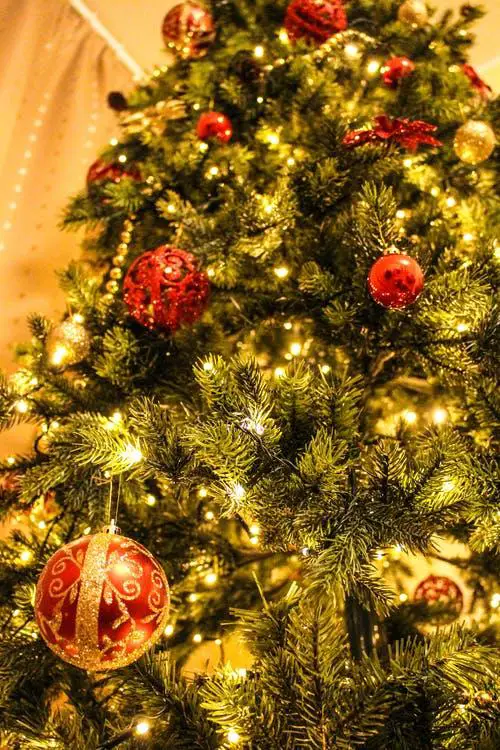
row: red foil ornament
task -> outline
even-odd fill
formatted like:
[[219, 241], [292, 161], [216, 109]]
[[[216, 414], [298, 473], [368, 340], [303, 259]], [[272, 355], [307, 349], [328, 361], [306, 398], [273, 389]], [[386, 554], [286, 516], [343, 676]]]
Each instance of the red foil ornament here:
[[492, 93], [492, 88], [484, 81], [480, 77], [474, 68], [469, 64], [462, 64], [462, 70], [469, 80], [472, 86], [480, 95], [485, 100], [489, 99]]
[[218, 112], [212, 111], [203, 113], [200, 117], [197, 126], [197, 135], [201, 140], [216, 139], [223, 143], [227, 143], [232, 138], [233, 130], [231, 121], [225, 114]]
[[139, 256], [130, 267], [124, 280], [124, 300], [132, 317], [145, 327], [173, 333], [182, 325], [191, 324], [201, 317], [207, 306], [210, 292], [210, 285], [207, 276], [198, 269], [197, 259], [190, 253], [172, 246], [161, 246]]
[[165, 16], [162, 27], [162, 33], [165, 45], [169, 48], [175, 50], [182, 59], [196, 59], [205, 56], [216, 37], [216, 29], [212, 16], [206, 9], [195, 3], [189, 2], [182, 2], [172, 8]]
[[415, 302], [423, 290], [424, 282], [424, 275], [418, 263], [412, 257], [402, 254], [388, 254], [378, 259], [371, 268], [368, 278], [368, 290], [375, 302], [387, 308], [394, 309], [402, 309]]
[[387, 60], [382, 67], [381, 70], [382, 77], [384, 84], [392, 88], [396, 88], [400, 80], [412, 74], [415, 69], [415, 65], [408, 57], [402, 56], [404, 57], [393, 57]]
[[418, 584], [414, 596], [414, 601], [424, 601], [431, 605], [439, 603], [445, 605], [449, 611], [440, 618], [440, 619], [450, 623], [459, 616], [463, 609], [464, 600], [462, 592], [458, 585], [452, 580], [443, 576], [430, 575]]
[[293, 41], [303, 39], [320, 45], [337, 33], [347, 28], [347, 16], [341, 0], [292, 0], [287, 9], [284, 24], [289, 37]]
[[443, 144], [430, 134], [438, 130], [435, 126], [420, 120], [412, 121], [406, 118], [392, 120], [385, 115], [375, 117], [375, 125], [374, 129], [351, 131], [344, 136], [342, 143], [346, 148], [354, 148], [369, 143], [396, 143], [415, 152], [420, 144], [439, 146]]
[[117, 534], [100, 533], [83, 537], [62, 547], [49, 559], [38, 581], [35, 602], [35, 614], [42, 637], [51, 650], [64, 660], [78, 667], [91, 671], [105, 671], [125, 666], [136, 660], [158, 640], [165, 628], [169, 605], [169, 587], [164, 571], [156, 559], [141, 544]]
[[88, 171], [86, 180], [88, 186], [94, 183], [108, 181], [118, 182], [123, 178], [129, 178], [137, 180], [141, 179], [140, 171], [133, 166], [127, 170], [116, 164], [106, 162], [101, 159], [97, 159], [90, 167]]

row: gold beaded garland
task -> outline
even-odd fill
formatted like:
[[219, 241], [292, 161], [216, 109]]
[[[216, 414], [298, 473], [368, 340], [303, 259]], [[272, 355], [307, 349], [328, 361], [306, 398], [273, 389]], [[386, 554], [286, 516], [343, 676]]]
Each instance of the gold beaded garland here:
[[470, 120], [460, 127], [456, 134], [454, 142], [454, 148], [455, 152], [461, 161], [474, 166], [488, 159], [495, 147], [496, 143], [495, 133], [492, 129], [486, 122], [477, 120]]
[[424, 26], [428, 21], [428, 14], [426, 6], [426, 3], [421, 0], [405, 0], [398, 10], [398, 21], [409, 24], [416, 27]]
[[109, 280], [105, 283], [106, 293], [103, 297], [102, 300], [105, 305], [109, 305], [113, 303], [115, 295], [119, 289], [118, 279], [120, 280], [123, 274], [122, 267], [126, 264], [128, 252], [134, 229], [134, 223], [136, 218], [136, 214], [132, 214], [124, 221], [122, 230], [120, 234], [120, 242], [118, 245], [116, 253], [112, 260], [112, 267], [109, 273]]

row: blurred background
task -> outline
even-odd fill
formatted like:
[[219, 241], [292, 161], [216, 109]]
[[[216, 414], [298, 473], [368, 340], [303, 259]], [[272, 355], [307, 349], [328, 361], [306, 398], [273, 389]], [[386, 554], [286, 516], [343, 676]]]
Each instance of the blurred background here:
[[[72, 233], [64, 233], [57, 229], [61, 211], [68, 197], [82, 188], [88, 167], [104, 144], [118, 132], [115, 115], [107, 106], [106, 97], [110, 90], [129, 90], [140, 76], [167, 62], [168, 56], [162, 46], [161, 27], [163, 17], [177, 0], [14, 0], [0, 0], [0, 109], [2, 116], [0, 147], [0, 298], [2, 302], [2, 323], [0, 327], [0, 369], [13, 372], [13, 346], [27, 337], [26, 317], [34, 311], [56, 319], [64, 309], [64, 300], [58, 289], [55, 271], [79, 254], [79, 236]], [[500, 80], [500, 58], [494, 30], [500, 28], [500, 4], [495, 0], [485, 0], [490, 14], [479, 24], [472, 62], [491, 86], [498, 92]], [[0, 455], [24, 450], [28, 434], [25, 427], [0, 439]], [[434, 0], [433, 5], [442, 10], [449, 8], [459, 9], [461, 2], [450, 0]]]

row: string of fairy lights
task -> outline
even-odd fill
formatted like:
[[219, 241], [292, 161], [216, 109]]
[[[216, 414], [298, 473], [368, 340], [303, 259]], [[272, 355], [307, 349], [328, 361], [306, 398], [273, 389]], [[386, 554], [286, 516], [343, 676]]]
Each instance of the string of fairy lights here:
[[[457, 195], [438, 184], [430, 169], [421, 164], [418, 157], [406, 157], [403, 162], [408, 179], [419, 182], [419, 186], [433, 197], [445, 218], [452, 216], [461, 226], [461, 241], [464, 248], [471, 246], [476, 240], [473, 215]], [[369, 79], [379, 74], [383, 61], [375, 56], [365, 56], [365, 48], [375, 43], [372, 38], [359, 32], [348, 31], [340, 34], [306, 57], [316, 62], [328, 60], [331, 55], [342, 50], [346, 60], [363, 68], [365, 76]], [[137, 217], [131, 214], [125, 221], [105, 285], [104, 304], [111, 304], [117, 294], [132, 240]], [[423, 422], [442, 428], [453, 420], [453, 415], [446, 405], [435, 403], [421, 411], [410, 405], [392, 417], [394, 423], [402, 421], [408, 427], [416, 427]], [[286, 376], [286, 364], [296, 359], [310, 356], [311, 339], [301, 339], [300, 325], [291, 320], [283, 322], [283, 328], [291, 336], [286, 349], [280, 355], [284, 362], [273, 367], [272, 372], [277, 380]], [[257, 133], [257, 139], [282, 156], [284, 168], [293, 168], [303, 156], [303, 151], [283, 142], [279, 130], [266, 126]], [[14, 376], [13, 383], [19, 390], [19, 397], [14, 406], [19, 414], [23, 415], [30, 411], [30, 397], [38, 387], [38, 379], [24, 372], [21, 378]], [[131, 441], [125, 441], [120, 450], [120, 459], [124, 470], [140, 463], [144, 457], [139, 447]], [[389, 550], [378, 550], [374, 557], [387, 569], [393, 560], [399, 560], [404, 550], [398, 544]], [[43, 497], [30, 510], [29, 517], [39, 532], [47, 533], [48, 521], [40, 516]], [[60, 342], [50, 355], [50, 364], [57, 368], [64, 368], [69, 353]], [[139, 717], [130, 731], [138, 737], [145, 737], [151, 732], [153, 718]], [[255, 522], [248, 525], [248, 544], [254, 547], [259, 546], [261, 530]], [[241, 502], [247, 492], [241, 484], [235, 483], [226, 490], [234, 502]], [[284, 262], [275, 265], [271, 271], [279, 282], [289, 278], [291, 270]], [[412, 217], [411, 209], [402, 206], [395, 215], [400, 224], [400, 233], [404, 235], [406, 222]], [[216, 568], [205, 573], [203, 582], [207, 589], [214, 589], [220, 580]], [[115, 411], [107, 419], [108, 429], [124, 429], [122, 413]], [[29, 565], [33, 558], [33, 552], [19, 543], [18, 565]], [[277, 206], [272, 196], [262, 195], [261, 200], [263, 213], [272, 216]], [[215, 180], [224, 175], [218, 164], [210, 164], [205, 174], [206, 180]], [[41, 432], [49, 438], [60, 426], [56, 419], [41, 425]], [[226, 734], [227, 745], [237, 746], [241, 740], [240, 732], [233, 727]], [[266, 429], [257, 420], [247, 421], [242, 427], [258, 435]], [[265, 45], [259, 44], [254, 49], [255, 59], [266, 61], [267, 53]], [[455, 326], [457, 333], [464, 333], [470, 330], [470, 322], [457, 319]], [[281, 57], [265, 66], [266, 71], [270, 71], [285, 64], [289, 58]], [[489, 603], [492, 610], [500, 610], [500, 593], [493, 593]], [[37, 631], [28, 619], [20, 628], [37, 639]], [[165, 626], [164, 637], [169, 640], [175, 633], [175, 622], [170, 622]], [[217, 522], [217, 515], [209, 507], [204, 513], [204, 520], [209, 523]], [[153, 508], [159, 499], [149, 492], [143, 499], [148, 507]], [[443, 482], [442, 492], [451, 492], [456, 485], [452, 477]], [[196, 631], [192, 636], [192, 642], [199, 646], [205, 639], [203, 632]], [[210, 498], [209, 488], [200, 487], [197, 495], [204, 502]], [[151, 190], [162, 188], [151, 175], [144, 180]], [[283, 46], [289, 44], [288, 34], [283, 28], [278, 35]], [[79, 325], [85, 326], [85, 319], [78, 313], [74, 313], [71, 318]], [[168, 69], [164, 66], [154, 70], [149, 79], [157, 78]], [[327, 375], [332, 368], [327, 362], [318, 365], [322, 374]], [[16, 622], [23, 613], [16, 605], [10, 614]], [[14, 470], [18, 461], [15, 456], [9, 456], [6, 462]], [[201, 594], [193, 591], [188, 596], [188, 602], [195, 603]], [[404, 591], [396, 595], [401, 604], [409, 599]], [[220, 637], [210, 638], [221, 650], [224, 643]], [[244, 677], [247, 670], [241, 669], [234, 672], [235, 679]], [[199, 146], [200, 153], [207, 153], [209, 146], [203, 141]], [[127, 159], [126, 153], [119, 153], [118, 163], [125, 164]], [[312, 552], [305, 546], [299, 553], [307, 558]], [[119, 139], [112, 138], [109, 145], [119, 147]], [[214, 366], [207, 360], [203, 368], [208, 371]], [[19, 168], [21, 178], [27, 173], [27, 167]], [[47, 109], [45, 104], [38, 114], [42, 118]], [[208, 268], [208, 276], [215, 276], [215, 270]], [[450, 66], [450, 72], [459, 71], [458, 66]], [[265, 103], [263, 97], [258, 96], [257, 104]], [[202, 106], [195, 103], [192, 108], [196, 111]], [[176, 207], [172, 204], [170, 213], [176, 213]], [[500, 249], [496, 249], [495, 256], [500, 259]], [[470, 262], [466, 258], [463, 262], [465, 268]], [[91, 533], [88, 526], [83, 533]]]

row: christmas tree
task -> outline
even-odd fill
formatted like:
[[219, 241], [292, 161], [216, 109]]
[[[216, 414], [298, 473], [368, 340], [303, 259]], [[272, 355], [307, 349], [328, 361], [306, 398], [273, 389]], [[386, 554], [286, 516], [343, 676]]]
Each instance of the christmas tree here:
[[[1, 541], [1, 740], [5, 748], [305, 749], [490, 750], [500, 747], [499, 616], [500, 538], [495, 431], [499, 424], [497, 302], [498, 267], [495, 138], [498, 110], [488, 87], [467, 62], [472, 27], [483, 11], [470, 3], [437, 19], [420, 0], [263, 0], [214, 0], [203, 7], [186, 1], [167, 13], [162, 32], [176, 63], [158, 68], [127, 97], [114, 91], [109, 104], [119, 111], [119, 133], [88, 171], [86, 189], [72, 199], [63, 217], [65, 228], [85, 228], [84, 257], [60, 274], [69, 312], [63, 322], [31, 317], [32, 340], [18, 349], [19, 371], [1, 384], [0, 413], [4, 429], [27, 419], [37, 427], [33, 451], [7, 459], [1, 468], [2, 514], [12, 533]], [[235, 668], [225, 653], [231, 636], [245, 641], [247, 667]], [[218, 656], [194, 675], [191, 656], [209, 643]], [[432, 573], [418, 576], [422, 559]]]

